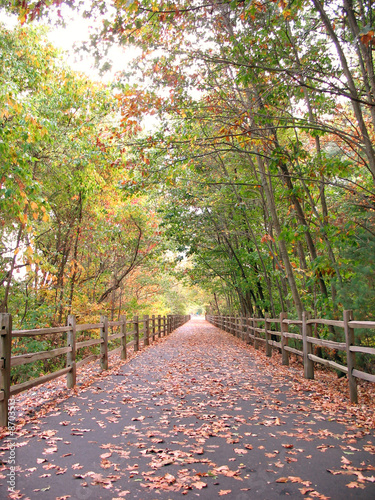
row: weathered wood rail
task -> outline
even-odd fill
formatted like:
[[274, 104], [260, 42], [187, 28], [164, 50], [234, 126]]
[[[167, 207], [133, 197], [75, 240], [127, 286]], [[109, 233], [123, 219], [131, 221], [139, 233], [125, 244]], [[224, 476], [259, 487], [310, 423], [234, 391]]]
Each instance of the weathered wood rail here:
[[[354, 403], [358, 403], [357, 379], [362, 379], [371, 382], [375, 382], [375, 375], [356, 369], [356, 353], [363, 353], [375, 355], [375, 347], [355, 345], [355, 339], [354, 330], [359, 328], [364, 329], [375, 329], [375, 321], [353, 321], [353, 312], [348, 310], [343, 312], [343, 320], [312, 319], [308, 313], [304, 312], [301, 320], [288, 319], [286, 313], [281, 313], [278, 318], [263, 318], [228, 316], [217, 316], [207, 315], [205, 319], [215, 326], [240, 338], [248, 343], [253, 342], [255, 349], [261, 344], [265, 344], [266, 355], [271, 357], [273, 347], [282, 351], [282, 365], [289, 365], [290, 352], [303, 358], [304, 377], [308, 379], [314, 379], [314, 363], [318, 363], [346, 374], [348, 378], [350, 401]], [[345, 341], [341, 342], [323, 339], [313, 335], [313, 327], [318, 334], [318, 325], [330, 326], [343, 329]], [[313, 346], [344, 352], [346, 356], [346, 366], [329, 359], [322, 358], [314, 354]], [[299, 348], [289, 346], [289, 339], [293, 339], [299, 343]], [[299, 333], [288, 332], [291, 325], [296, 325]], [[275, 325], [279, 324], [279, 330], [274, 330]], [[280, 339], [275, 341], [275, 337]]]
[[[76, 384], [76, 372], [77, 368], [100, 357], [101, 370], [108, 370], [108, 355], [118, 352], [121, 358], [126, 360], [129, 347], [135, 351], [139, 350], [142, 342], [145, 347], [156, 339], [168, 335], [174, 330], [188, 321], [191, 317], [182, 315], [154, 316], [150, 317], [146, 315], [141, 318], [136, 316], [130, 321], [124, 315], [117, 321], [109, 321], [106, 316], [101, 316], [100, 321], [94, 324], [77, 324], [75, 316], [69, 315], [66, 326], [23, 330], [12, 330], [12, 318], [10, 314], [0, 314], [0, 425], [8, 426], [8, 402], [10, 397], [26, 390], [67, 374], [67, 388], [73, 388]], [[66, 367], [40, 377], [15, 385], [11, 385], [11, 368], [17, 366], [48, 359], [61, 355], [66, 355]], [[34, 337], [47, 336], [54, 334], [66, 334], [66, 346], [45, 351], [12, 356], [12, 339], [20, 337]], [[82, 348], [100, 345], [100, 354], [91, 354], [77, 361], [77, 351]], [[99, 329], [99, 337], [77, 342], [77, 333], [87, 331], [92, 332]], [[115, 339], [120, 339], [120, 346], [111, 349], [110, 345]], [[113, 331], [117, 329], [117, 333], [109, 333], [110, 327]]]

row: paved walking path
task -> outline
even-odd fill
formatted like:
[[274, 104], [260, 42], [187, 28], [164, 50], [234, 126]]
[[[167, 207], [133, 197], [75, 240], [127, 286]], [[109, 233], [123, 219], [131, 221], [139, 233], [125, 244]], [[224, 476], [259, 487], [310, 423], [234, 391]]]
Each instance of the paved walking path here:
[[[357, 427], [346, 416], [345, 404], [338, 408], [313, 393], [296, 391], [296, 377], [257, 364], [253, 348], [203, 321], [191, 321], [166, 338], [146, 349], [130, 361], [121, 365], [117, 372], [62, 402], [51, 413], [25, 426], [22, 437], [17, 438], [16, 460], [18, 468], [15, 498], [46, 499], [176, 499], [181, 497], [211, 499], [222, 497], [236, 500], [290, 498], [375, 499], [375, 438], [372, 430]], [[7, 498], [7, 468], [0, 471], [0, 498]], [[0, 458], [7, 457], [4, 450]]]

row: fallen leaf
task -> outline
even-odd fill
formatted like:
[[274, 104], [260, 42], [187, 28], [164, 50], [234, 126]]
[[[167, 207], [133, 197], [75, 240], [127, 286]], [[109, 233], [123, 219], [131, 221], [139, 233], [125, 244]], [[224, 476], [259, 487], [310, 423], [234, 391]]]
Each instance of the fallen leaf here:
[[56, 433], [56, 431], [52, 430], [45, 430], [47, 431], [43, 431], [40, 436], [43, 439], [47, 439], [53, 437]]
[[357, 481], [355, 481], [348, 483], [346, 486], [349, 488], [355, 488], [364, 489], [365, 487], [365, 485], [361, 483], [355, 482]]
[[314, 489], [312, 488], [307, 487], [303, 488], [299, 488], [299, 492], [300, 491], [302, 495], [305, 495], [310, 492], [314, 491]]
[[201, 481], [198, 481], [193, 483], [190, 485], [198, 489], [202, 489], [208, 486], [207, 485], [207, 484]]
[[43, 454], [52, 454], [56, 452], [57, 451], [57, 447], [55, 446], [51, 446], [53, 447], [46, 448], [44, 449]]
[[164, 475], [164, 479], [169, 483], [167, 484], [172, 484], [176, 482], [176, 477], [171, 474], [168, 473]]

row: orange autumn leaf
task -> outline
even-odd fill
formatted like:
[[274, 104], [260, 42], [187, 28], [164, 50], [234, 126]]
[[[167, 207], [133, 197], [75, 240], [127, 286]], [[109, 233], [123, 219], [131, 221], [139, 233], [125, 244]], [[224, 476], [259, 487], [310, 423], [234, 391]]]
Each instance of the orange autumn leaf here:
[[360, 35], [361, 42], [367, 47], [372, 40], [373, 40], [374, 36], [374, 32], [375, 31], [371, 30], [361, 36]]
[[355, 481], [353, 481], [349, 483], [346, 486], [349, 488], [355, 488], [364, 489], [365, 487], [365, 485], [357, 482]]
[[207, 485], [207, 484], [201, 481], [199, 481], [192, 483], [192, 485], [193, 487], [198, 489], [202, 489], [208, 486]]

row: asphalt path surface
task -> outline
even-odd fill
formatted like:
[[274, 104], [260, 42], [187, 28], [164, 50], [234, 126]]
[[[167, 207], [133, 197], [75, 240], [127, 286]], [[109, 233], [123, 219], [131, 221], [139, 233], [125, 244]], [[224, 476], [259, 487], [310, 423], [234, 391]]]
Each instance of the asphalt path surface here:
[[9, 439], [5, 438], [2, 443], [0, 457], [5, 464], [0, 471], [0, 498], [89, 500], [94, 499], [176, 499], [181, 497], [209, 499], [224, 498], [239, 500], [256, 499], [269, 500], [283, 498], [375, 499], [375, 438], [373, 429], [359, 426], [348, 414], [346, 400], [340, 405], [331, 403], [321, 394], [315, 394], [291, 371], [261, 365], [253, 348], [204, 321], [190, 321], [167, 337], [140, 352], [128, 362], [119, 364], [118, 370], [58, 404], [51, 412], [29, 423], [18, 433], [16, 443], [16, 485], [14, 494], [8, 490], [9, 468], [6, 460], [10, 452]]

